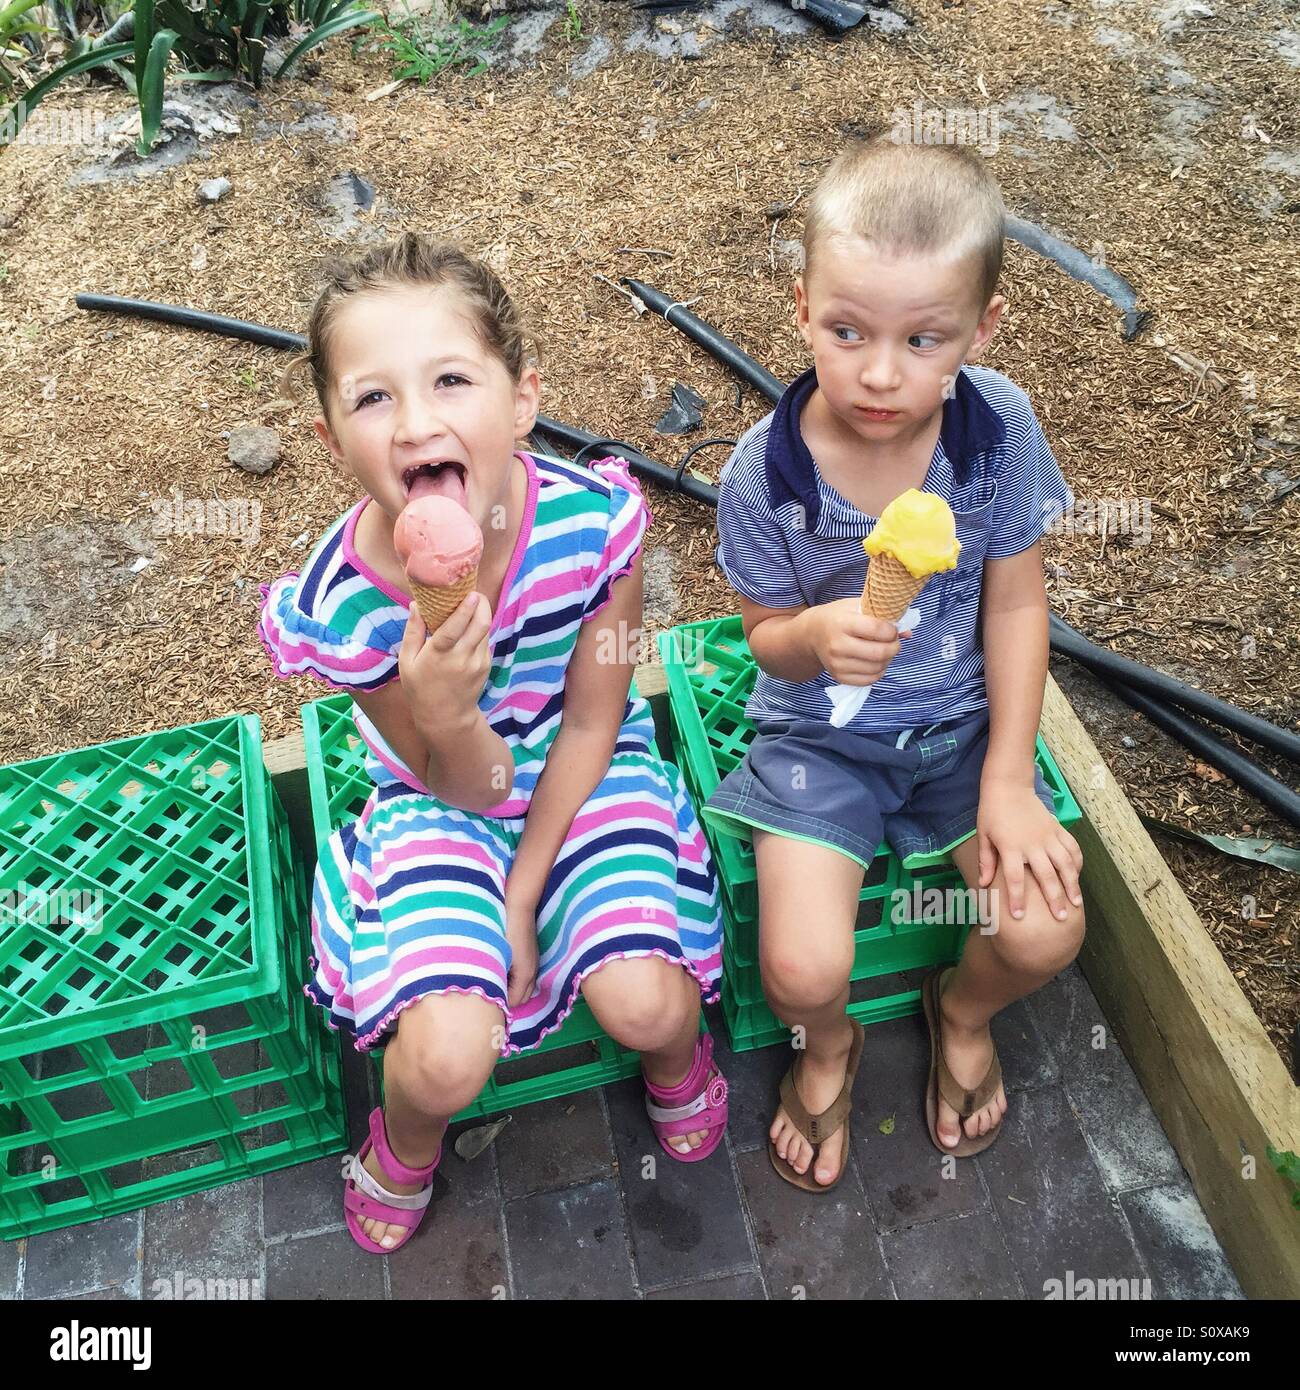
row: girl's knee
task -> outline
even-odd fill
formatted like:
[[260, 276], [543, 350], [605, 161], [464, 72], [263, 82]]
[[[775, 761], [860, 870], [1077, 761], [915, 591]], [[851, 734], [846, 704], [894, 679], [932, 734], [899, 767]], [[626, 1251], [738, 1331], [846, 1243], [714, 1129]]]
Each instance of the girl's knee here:
[[582, 991], [603, 1029], [623, 1045], [639, 1051], [653, 1050], [672, 1040], [699, 1011], [699, 988], [682, 965], [656, 957], [611, 961], [584, 979]]
[[[481, 1092], [499, 1059], [506, 1026], [504, 1016], [496, 1006], [477, 996], [427, 996], [401, 1016], [398, 1038], [390, 1044], [384, 1059], [385, 1081], [396, 1080], [408, 1101], [433, 1115], [452, 1115], [470, 1104]], [[465, 999], [472, 998], [477, 1008], [464, 1007]]]

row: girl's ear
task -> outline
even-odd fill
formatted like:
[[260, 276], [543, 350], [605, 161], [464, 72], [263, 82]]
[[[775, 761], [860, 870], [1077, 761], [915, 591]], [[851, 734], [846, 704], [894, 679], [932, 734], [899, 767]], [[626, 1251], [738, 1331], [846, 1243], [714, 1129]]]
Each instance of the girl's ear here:
[[337, 463], [343, 464], [344, 460], [343, 454], [324, 414], [318, 414], [313, 421], [313, 427], [318, 437], [327, 448]]
[[531, 433], [535, 425], [540, 405], [540, 376], [535, 366], [530, 364], [525, 367], [516, 386], [515, 401], [515, 441], [525, 440]]

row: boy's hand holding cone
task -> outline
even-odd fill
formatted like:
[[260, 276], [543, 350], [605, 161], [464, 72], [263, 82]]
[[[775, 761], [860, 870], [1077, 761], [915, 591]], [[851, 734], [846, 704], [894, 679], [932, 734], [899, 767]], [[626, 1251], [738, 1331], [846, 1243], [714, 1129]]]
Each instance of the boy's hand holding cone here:
[[[869, 560], [860, 608], [863, 614], [898, 623], [933, 574], [955, 568], [960, 549], [951, 508], [942, 497], [910, 488], [885, 507], [872, 533], [862, 541]], [[871, 687], [836, 684], [826, 688], [833, 707], [830, 723], [840, 728], [854, 717], [869, 695]]]

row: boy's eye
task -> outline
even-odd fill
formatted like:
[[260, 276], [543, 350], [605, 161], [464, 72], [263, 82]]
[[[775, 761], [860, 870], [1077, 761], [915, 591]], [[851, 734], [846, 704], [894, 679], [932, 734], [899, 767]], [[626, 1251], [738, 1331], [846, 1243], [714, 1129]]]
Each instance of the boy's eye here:
[[377, 397], [384, 394], [377, 390], [373, 390], [366, 393], [356, 401], [355, 409], [361, 409], [373, 397]]
[[449, 385], [453, 386], [461, 384], [468, 384], [468, 379], [461, 375], [453, 373], [445, 373], [437, 379], [438, 386]]
[[858, 338], [859, 336], [856, 330], [846, 325], [836, 325], [833, 330], [837, 338], [842, 341], [852, 341]]
[[913, 334], [908, 338], [909, 346], [920, 349], [933, 347], [937, 345], [939, 341], [938, 335], [934, 334]]

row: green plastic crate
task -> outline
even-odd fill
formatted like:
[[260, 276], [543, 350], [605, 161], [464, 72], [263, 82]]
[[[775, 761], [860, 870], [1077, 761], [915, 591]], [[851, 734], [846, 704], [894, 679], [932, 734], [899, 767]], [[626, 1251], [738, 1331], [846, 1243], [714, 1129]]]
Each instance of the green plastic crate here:
[[[524, 1053], [501, 1060], [477, 1101], [453, 1118], [461, 1120], [493, 1114], [512, 1107], [572, 1093], [638, 1074], [640, 1066], [639, 1055], [616, 1044], [600, 1027], [581, 997], [563, 1026]], [[342, 693], [310, 703], [302, 711], [312, 810], [318, 846], [331, 832], [359, 815], [374, 786], [365, 770], [366, 750], [352, 720], [352, 698]], [[372, 1053], [382, 1078], [382, 1048]]]
[[347, 1138], [338, 1042], [306, 998], [307, 881], [293, 850], [287, 819], [262, 762], [259, 722], [239, 715], [0, 768], [0, 1135], [0, 1234], [12, 1239], [96, 1219], [343, 1150]]
[[[698, 809], [726, 775], [740, 763], [754, 730], [743, 712], [757, 678], [757, 667], [746, 643], [739, 615], [725, 619], [682, 625], [660, 635], [659, 648], [666, 672], [673, 733], [687, 787]], [[914, 922], [906, 910], [894, 922], [894, 893], [910, 896], [915, 888], [962, 889], [965, 885], [947, 853], [909, 857], [906, 868], [883, 841], [863, 881], [851, 982], [959, 958], [968, 926], [961, 913], [948, 922]], [[751, 842], [703, 824], [721, 883], [724, 918], [724, 963], [722, 1003], [734, 1050], [742, 1050], [788, 1040], [789, 1034], [764, 1003], [758, 964], [758, 899], [756, 866]], [[1053, 795], [1057, 817], [1066, 826], [1075, 823], [1082, 813], [1040, 736], [1035, 754]], [[920, 1006], [919, 990], [852, 1003], [847, 1011], [864, 1024], [916, 1011]]]

